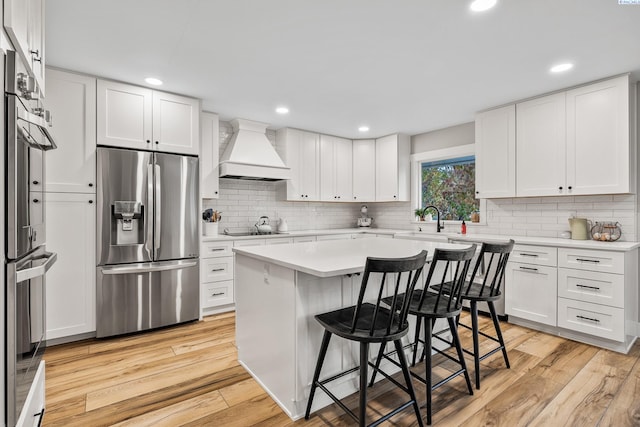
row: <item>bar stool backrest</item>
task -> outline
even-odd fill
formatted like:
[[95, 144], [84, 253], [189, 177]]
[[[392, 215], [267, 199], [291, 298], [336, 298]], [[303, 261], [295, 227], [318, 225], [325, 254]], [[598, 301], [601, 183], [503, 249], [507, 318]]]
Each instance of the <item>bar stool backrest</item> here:
[[[500, 294], [507, 263], [515, 242], [511, 239], [509, 242], [501, 243], [483, 243], [472, 273], [469, 280], [462, 293], [464, 295], [469, 293], [475, 280], [475, 283], [481, 283], [479, 294], [473, 296], [480, 297], [494, 297]], [[482, 277], [482, 270], [483, 261], [485, 264], [484, 271], [487, 273]], [[488, 263], [487, 264], [485, 254], [490, 254]]]
[[[417, 255], [404, 258], [378, 258], [368, 257], [365, 266], [357, 303], [352, 322], [351, 333], [354, 333], [358, 324], [362, 324], [360, 317], [363, 313], [362, 308], [368, 285], [375, 286], [376, 294], [375, 308], [372, 321], [368, 322], [370, 326], [369, 335], [373, 336], [382, 307], [384, 311], [391, 310], [392, 314], [388, 319], [386, 326], [386, 335], [394, 334], [406, 327], [410, 298], [404, 298], [401, 304], [395, 304], [399, 300], [398, 295], [404, 293], [408, 296], [412, 293], [426, 263], [427, 251], [423, 250]], [[382, 299], [388, 297], [384, 292], [387, 287], [388, 277], [396, 274], [392, 295], [393, 299], [389, 309], [386, 304], [382, 304]], [[372, 275], [378, 275], [382, 277], [378, 284], [372, 284]]]
[[[466, 249], [444, 249], [436, 248], [433, 257], [429, 270], [425, 285], [426, 292], [422, 292], [420, 300], [417, 306], [417, 310], [426, 314], [425, 310], [429, 310], [432, 314], [451, 313], [461, 310], [462, 301], [460, 296], [471, 262], [476, 250], [476, 244]], [[435, 305], [425, 304], [427, 297], [432, 297], [436, 294]], [[450, 292], [443, 291], [448, 283], [452, 286]], [[437, 291], [427, 290], [431, 286], [436, 286]]]

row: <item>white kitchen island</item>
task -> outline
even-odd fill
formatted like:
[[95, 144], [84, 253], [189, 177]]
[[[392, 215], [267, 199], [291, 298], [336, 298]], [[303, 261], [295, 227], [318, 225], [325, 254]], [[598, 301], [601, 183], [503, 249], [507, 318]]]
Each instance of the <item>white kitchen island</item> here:
[[[235, 247], [236, 313], [236, 337], [239, 361], [293, 420], [300, 419], [304, 414], [323, 331], [313, 315], [355, 304], [367, 256], [389, 258], [410, 256], [427, 249], [430, 260], [435, 248], [464, 248], [469, 246], [446, 243], [375, 238], [315, 242], [269, 246]], [[333, 336], [320, 378], [357, 366], [359, 360], [357, 343], [351, 343]], [[331, 383], [333, 392], [341, 398], [357, 391], [358, 383], [356, 373]], [[318, 392], [314, 401], [314, 411], [333, 402], [323, 393]], [[372, 347], [370, 357], [374, 359], [378, 348]], [[391, 372], [398, 369], [388, 363], [386, 371]]]

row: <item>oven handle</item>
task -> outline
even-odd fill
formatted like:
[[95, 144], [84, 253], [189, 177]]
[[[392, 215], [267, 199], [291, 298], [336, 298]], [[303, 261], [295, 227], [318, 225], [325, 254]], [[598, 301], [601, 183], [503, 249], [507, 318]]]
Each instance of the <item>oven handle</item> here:
[[152, 263], [147, 263], [140, 265], [112, 267], [102, 267], [101, 271], [103, 275], [134, 274], [174, 270], [188, 268], [198, 265], [196, 261], [169, 261], [160, 263], [156, 262]]
[[44, 276], [46, 273], [57, 260], [57, 253], [53, 252], [46, 252], [42, 255], [33, 258], [33, 260], [46, 259], [46, 261], [44, 264], [34, 267], [17, 271], [16, 274], [16, 281], [17, 283], [32, 279], [40, 276]]

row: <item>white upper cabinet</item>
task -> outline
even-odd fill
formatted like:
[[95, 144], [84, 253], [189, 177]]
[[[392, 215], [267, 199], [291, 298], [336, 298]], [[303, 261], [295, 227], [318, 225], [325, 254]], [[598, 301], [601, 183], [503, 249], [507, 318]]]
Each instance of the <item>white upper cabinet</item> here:
[[157, 91], [153, 91], [153, 137], [155, 149], [165, 152], [198, 155], [199, 151], [199, 125], [200, 105], [198, 100], [182, 96]]
[[200, 186], [202, 198], [213, 199], [219, 198], [219, 119], [217, 114], [206, 112], [202, 112], [200, 117], [201, 135], [200, 158], [201, 184]]
[[353, 159], [352, 163], [353, 171], [353, 201], [360, 202], [367, 202], [375, 200], [375, 179], [376, 175], [375, 170], [375, 140], [353, 140]]
[[516, 114], [514, 105], [512, 105], [475, 114], [475, 142], [476, 198], [491, 198], [514, 197], [516, 190], [515, 186], [516, 160]]
[[375, 167], [375, 183], [376, 201], [410, 201], [410, 140], [409, 136], [400, 134], [393, 134], [376, 140]]
[[48, 90], [45, 104], [52, 114], [52, 127], [51, 132], [59, 148], [47, 152], [46, 159], [46, 191], [53, 192], [95, 193], [96, 165], [96, 78], [47, 68], [46, 75]]
[[630, 106], [636, 103], [630, 103], [630, 92], [629, 75], [619, 77], [571, 90], [566, 93], [566, 115], [567, 131], [566, 135], [567, 157], [566, 169], [567, 175], [567, 185], [571, 186], [571, 194], [632, 193], [636, 191], [635, 180], [635, 157], [634, 144], [630, 142]]
[[116, 82], [101, 80], [97, 80], [97, 144], [124, 148], [143, 149], [151, 150], [153, 148], [152, 137], [152, 90], [144, 88]]
[[567, 185], [565, 172], [566, 156], [565, 136], [566, 132], [565, 109], [565, 94], [564, 92], [516, 104], [517, 122], [517, 160], [516, 164], [517, 176], [517, 186], [516, 195], [521, 196], [542, 196], [568, 194], [571, 190]]
[[295, 129], [283, 128], [276, 131], [276, 144], [280, 147], [283, 154], [283, 159], [286, 165], [291, 168], [291, 179], [287, 180], [282, 184], [286, 194], [285, 196], [287, 200], [298, 201], [316, 201], [320, 200], [320, 176], [319, 145], [320, 137], [318, 134]]
[[45, 32], [44, 28], [45, 20], [45, 13], [44, 0], [6, 0], [4, 3], [4, 26], [7, 34], [14, 48], [27, 67], [29, 72], [36, 80], [42, 94], [45, 95], [45, 63], [44, 56], [45, 46], [44, 42]]
[[197, 155], [199, 151], [199, 101], [195, 99], [151, 90], [146, 88], [111, 81], [97, 80], [97, 144], [126, 148], [153, 150], [176, 153]]
[[352, 195], [352, 141], [347, 139], [325, 135], [320, 135], [320, 192], [322, 201], [351, 201]]

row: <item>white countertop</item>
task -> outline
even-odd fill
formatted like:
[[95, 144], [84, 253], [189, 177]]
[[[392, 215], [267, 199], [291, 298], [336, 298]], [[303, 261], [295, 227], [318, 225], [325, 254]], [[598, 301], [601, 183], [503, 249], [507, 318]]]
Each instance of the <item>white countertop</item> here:
[[255, 246], [232, 248], [235, 253], [279, 265], [319, 277], [328, 277], [363, 272], [367, 257], [395, 258], [413, 256], [423, 250], [427, 250], [430, 258], [436, 248], [465, 248], [469, 245], [455, 244], [417, 240], [400, 240], [373, 237], [369, 238], [312, 242], [292, 244], [265, 246]]
[[472, 242], [495, 241], [506, 241], [512, 238], [518, 244], [536, 245], [545, 246], [590, 249], [613, 251], [629, 251], [640, 247], [640, 242], [621, 241], [615, 242], [602, 242], [590, 240], [577, 240], [556, 238], [516, 236], [487, 234], [474, 234], [446, 233], [420, 232], [408, 230], [371, 228], [367, 227], [359, 228], [328, 229], [293, 231], [281, 234], [238, 236], [228, 236], [224, 235], [212, 236], [202, 236], [202, 242], [215, 241], [244, 240], [282, 238], [315, 235], [346, 234], [383, 234], [406, 238], [426, 240], [435, 239], [441, 240], [445, 238]]

